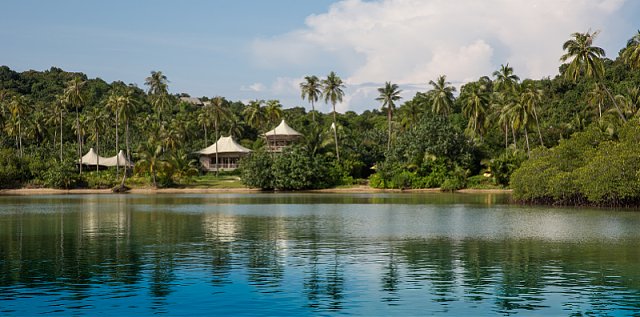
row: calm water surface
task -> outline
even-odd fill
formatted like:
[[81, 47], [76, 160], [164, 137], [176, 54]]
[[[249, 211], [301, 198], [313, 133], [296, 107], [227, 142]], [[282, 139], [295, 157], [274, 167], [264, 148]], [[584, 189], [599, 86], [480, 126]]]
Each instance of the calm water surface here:
[[0, 196], [0, 315], [147, 315], [154, 314], [185, 315], [458, 315], [640, 316], [640, 212], [636, 210], [561, 208], [508, 205], [507, 194], [343, 194], [261, 193], [257, 194]]

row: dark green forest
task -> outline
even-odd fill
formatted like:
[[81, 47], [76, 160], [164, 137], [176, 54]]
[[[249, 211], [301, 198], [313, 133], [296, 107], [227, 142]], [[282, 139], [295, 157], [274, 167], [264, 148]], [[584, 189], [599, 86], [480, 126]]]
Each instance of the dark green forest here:
[[[291, 189], [322, 188], [360, 183], [364, 178], [375, 188], [438, 188], [452, 190], [463, 188], [513, 188], [522, 197], [533, 199], [540, 195], [522, 194], [529, 181], [522, 171], [511, 176], [524, 163], [531, 164], [581, 133], [597, 130], [603, 142], [628, 142], [620, 136], [626, 125], [640, 118], [640, 71], [638, 65], [640, 31], [612, 58], [605, 57], [604, 51], [595, 45], [596, 33], [574, 33], [564, 46], [566, 54], [559, 57], [564, 63], [553, 78], [521, 79], [507, 62], [494, 72], [466, 84], [458, 92], [444, 75], [431, 79], [431, 89], [418, 93], [410, 100], [400, 99], [401, 87], [389, 82], [379, 89], [379, 97], [371, 101], [376, 107], [358, 114], [354, 111], [322, 113], [299, 107], [285, 109], [278, 100], [254, 100], [246, 104], [219, 96], [202, 96], [199, 100], [210, 102], [203, 106], [183, 101], [179, 97], [191, 97], [184, 93], [169, 93], [171, 75], [153, 70], [142, 87], [117, 81], [112, 83], [53, 67], [49, 70], [17, 72], [6, 66], [0, 67], [0, 183], [1, 187], [40, 186], [57, 188], [94, 187], [104, 183], [112, 186], [120, 182], [124, 174], [121, 170], [93, 174], [78, 170], [76, 161], [92, 147], [102, 156], [113, 156], [121, 149], [136, 163], [132, 174], [161, 186], [172, 186], [199, 173], [199, 164], [190, 153], [214, 143], [217, 137], [231, 135], [241, 144], [258, 152], [243, 161], [245, 167], [238, 171], [248, 187]], [[301, 85], [301, 102], [336, 104], [341, 102], [346, 84], [332, 71], [325, 79], [308, 75]], [[275, 127], [283, 119], [304, 137], [281, 155], [264, 154], [264, 142], [258, 135]], [[628, 166], [636, 172], [628, 181], [637, 183], [639, 166]], [[541, 197], [560, 197], [544, 192]], [[589, 197], [586, 193], [572, 193]]]

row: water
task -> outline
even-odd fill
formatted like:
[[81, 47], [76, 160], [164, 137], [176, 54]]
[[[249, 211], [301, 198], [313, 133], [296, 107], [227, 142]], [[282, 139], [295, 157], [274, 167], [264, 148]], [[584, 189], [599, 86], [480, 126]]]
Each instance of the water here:
[[507, 205], [508, 195], [419, 193], [403, 194], [260, 194], [0, 196], [0, 315], [18, 316], [45, 315], [145, 315], [166, 313], [170, 315], [349, 315], [600, 316], [640, 316], [640, 211], [630, 210], [538, 207]]

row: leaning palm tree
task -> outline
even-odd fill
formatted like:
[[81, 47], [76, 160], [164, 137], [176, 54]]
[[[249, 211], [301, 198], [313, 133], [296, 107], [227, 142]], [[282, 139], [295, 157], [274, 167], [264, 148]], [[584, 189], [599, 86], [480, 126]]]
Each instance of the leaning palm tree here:
[[502, 64], [500, 70], [493, 73], [492, 76], [495, 77], [494, 82], [494, 89], [497, 91], [504, 92], [510, 90], [514, 90], [516, 85], [520, 79], [519, 77], [514, 74], [513, 67], [509, 67], [508, 62], [506, 65]]
[[563, 45], [563, 49], [568, 52], [560, 57], [560, 61], [565, 62], [570, 59], [572, 59], [565, 72], [565, 78], [575, 81], [582, 72], [586, 78], [595, 77], [600, 83], [614, 104], [623, 122], [627, 122], [613, 97], [603, 82], [602, 77], [605, 71], [602, 60], [605, 56], [605, 51], [599, 47], [593, 46], [593, 42], [596, 38], [600, 31], [598, 30], [590, 34], [591, 29], [585, 33], [579, 33], [577, 32], [572, 34], [573, 39], [566, 41]]
[[314, 102], [318, 102], [318, 99], [322, 97], [322, 84], [318, 77], [314, 76], [305, 76], [305, 82], [299, 84], [302, 92], [301, 98], [304, 99], [306, 98], [312, 105], [312, 114], [313, 122], [315, 122], [315, 113]]
[[455, 99], [453, 93], [456, 92], [456, 88], [446, 81], [446, 75], [442, 75], [438, 77], [437, 82], [431, 81], [428, 83], [434, 88], [428, 91], [427, 90], [427, 95], [430, 99], [432, 111], [434, 113], [440, 113], [446, 116], [451, 110], [453, 106]]
[[119, 113], [120, 113], [124, 103], [124, 99], [118, 91], [117, 89], [113, 89], [110, 94], [106, 104], [106, 107], [110, 109], [115, 115], [115, 121], [116, 151], [116, 161], [117, 179], [119, 179], [119, 156], [117, 155], [119, 152], [119, 135], [118, 131], [119, 125]]
[[21, 166], [23, 163], [23, 155], [24, 155], [22, 143], [22, 136], [21, 119], [24, 114], [29, 111], [30, 107], [27, 97], [20, 95], [12, 96], [12, 100], [9, 106], [10, 111], [12, 112], [13, 116], [17, 117], [18, 121], [19, 150], [21, 161]]
[[[208, 112], [210, 113], [214, 123], [216, 137], [215, 138], [217, 143], [218, 139], [218, 123], [227, 118], [229, 112], [227, 100], [223, 97], [217, 96], [211, 99], [211, 103], [208, 107]], [[218, 145], [216, 145], [216, 176], [220, 175], [219, 174], [218, 151]]]
[[477, 82], [471, 82], [462, 87], [460, 98], [463, 105], [463, 111], [468, 118], [473, 122], [473, 129], [471, 138], [469, 142], [473, 141], [476, 132], [479, 126], [478, 121], [483, 118], [490, 104], [490, 96], [485, 86]]
[[80, 126], [80, 121], [78, 107], [87, 102], [88, 98], [85, 88], [87, 81], [83, 81], [79, 76], [75, 76], [72, 80], [66, 83], [67, 87], [65, 90], [65, 97], [68, 103], [74, 105], [76, 110], [76, 127], [78, 142], [79, 167], [80, 176], [82, 174], [82, 130]]
[[403, 98], [398, 95], [402, 92], [397, 84], [391, 84], [390, 82], [386, 82], [384, 87], [378, 88], [379, 97], [375, 99], [383, 104], [383, 109], [385, 106], [387, 110], [388, 122], [388, 134], [389, 132], [387, 151], [389, 150], [391, 141], [391, 122], [392, 112], [395, 108], [395, 102]]
[[332, 71], [326, 79], [322, 80], [323, 90], [322, 94], [323, 94], [325, 103], [331, 102], [333, 106], [334, 127], [334, 135], [336, 147], [336, 153], [337, 161], [341, 160], [339, 159], [339, 152], [337, 132], [337, 126], [335, 104], [338, 102], [342, 102], [344, 93], [343, 89], [346, 87], [341, 79]]
[[98, 108], [94, 108], [93, 112], [89, 112], [85, 117], [85, 124], [93, 133], [92, 140], [96, 140], [96, 150], [97, 158], [96, 167], [96, 171], [99, 172], [99, 161], [100, 147], [99, 142], [100, 138], [100, 133], [104, 131], [105, 126], [104, 125], [105, 119], [106, 121], [106, 116], [103, 109]]
[[524, 91], [524, 97], [526, 100], [526, 104], [530, 111], [533, 112], [536, 123], [537, 128], [542, 146], [544, 147], [544, 145], [540, 129], [535, 105], [536, 101], [542, 101], [543, 91], [537, 88], [535, 83], [531, 81], [527, 80], [523, 83]]
[[626, 63], [633, 69], [640, 69], [640, 30], [637, 31], [639, 32], [635, 35], [628, 41], [627, 46], [622, 55]]
[[597, 103], [599, 111], [599, 116], [601, 120], [602, 117], [602, 113], [601, 106], [603, 102], [604, 104], [604, 91], [599, 88], [601, 87], [597, 84], [599, 83], [594, 83], [594, 89], [587, 94], [587, 99], [589, 104], [594, 105]]

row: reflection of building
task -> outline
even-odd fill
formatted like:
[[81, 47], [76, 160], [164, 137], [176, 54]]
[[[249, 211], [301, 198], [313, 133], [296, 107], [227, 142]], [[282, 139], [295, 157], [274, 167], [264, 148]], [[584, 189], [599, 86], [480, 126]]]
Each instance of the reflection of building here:
[[302, 136], [303, 135], [296, 131], [286, 124], [285, 120], [282, 120], [281, 124], [276, 128], [259, 136], [266, 139], [267, 143], [266, 147], [266, 151], [275, 152], [282, 152], [283, 148], [289, 145], [294, 141], [299, 141]]
[[[230, 136], [228, 137], [222, 137], [214, 144], [202, 150], [193, 153], [200, 155], [200, 161], [204, 170], [214, 170], [218, 168], [222, 170], [229, 171], [234, 170], [239, 167], [239, 160], [253, 151], [239, 144]], [[216, 149], [218, 158], [217, 167], [216, 164]]]

